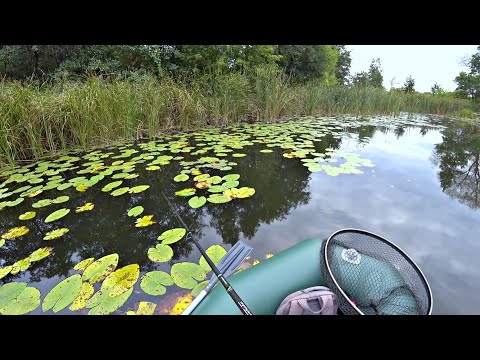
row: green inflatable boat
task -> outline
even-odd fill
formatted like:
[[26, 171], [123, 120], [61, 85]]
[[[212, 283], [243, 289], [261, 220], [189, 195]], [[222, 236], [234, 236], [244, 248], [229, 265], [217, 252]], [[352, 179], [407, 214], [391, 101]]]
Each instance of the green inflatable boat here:
[[[316, 286], [326, 286], [332, 288], [333, 282], [327, 282], [321, 271], [322, 243], [326, 240], [314, 238], [303, 241], [254, 266], [229, 277], [229, 282], [254, 315], [274, 315], [282, 300], [292, 293], [305, 288]], [[412, 308], [417, 309], [413, 313], [421, 314], [426, 311], [421, 309], [428, 305], [431, 314], [431, 293], [427, 294], [430, 304], [418, 305], [419, 297], [410, 290], [412, 287], [405, 278], [400, 275], [400, 269], [387, 261], [381, 261], [372, 257], [362, 254], [362, 261], [355, 263], [341, 263], [341, 271], [337, 274], [341, 280], [342, 288], [350, 297], [368, 299], [368, 302], [376, 303], [375, 313], [400, 314], [412, 314]], [[241, 315], [242, 313], [222, 286], [217, 284], [198, 306], [193, 310], [192, 315]], [[339, 252], [331, 264], [343, 261]], [[339, 247], [333, 251], [341, 252], [343, 248]], [[370, 310], [367, 306], [367, 311], [362, 310], [366, 315]], [[348, 301], [346, 296], [339, 301]], [[366, 282], [369, 286], [361, 287]]]

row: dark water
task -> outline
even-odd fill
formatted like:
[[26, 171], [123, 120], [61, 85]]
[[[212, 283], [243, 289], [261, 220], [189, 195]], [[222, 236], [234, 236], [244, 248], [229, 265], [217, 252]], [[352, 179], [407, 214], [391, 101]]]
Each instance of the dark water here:
[[[314, 146], [350, 151], [372, 161], [376, 167], [360, 167], [364, 174], [344, 174], [329, 176], [322, 172], [310, 173], [299, 159], [285, 159], [280, 148], [272, 148], [274, 153], [264, 154], [259, 152], [264, 146], [257, 144], [237, 150], [248, 155], [242, 158], [226, 158], [239, 164], [226, 173], [241, 173], [241, 185], [256, 188], [255, 196], [222, 204], [207, 204], [199, 209], [190, 209], [185, 198], [174, 196], [174, 192], [187, 186], [171, 181], [183, 168], [175, 161], [158, 171], [146, 171], [141, 163], [135, 169], [141, 176], [128, 182], [128, 186], [148, 184], [152, 187], [143, 193], [116, 197], [100, 191], [104, 185], [115, 180], [105, 179], [83, 194], [71, 188], [61, 192], [54, 190], [46, 192], [15, 207], [0, 211], [0, 234], [15, 226], [28, 225], [31, 233], [9, 241], [0, 249], [0, 265], [10, 264], [27, 256], [39, 247], [54, 246], [54, 253], [31, 266], [27, 271], [5, 277], [0, 282], [25, 281], [40, 290], [43, 298], [61, 280], [74, 273], [73, 266], [81, 260], [90, 257], [98, 258], [117, 251], [120, 258], [118, 267], [138, 262], [142, 273], [154, 270], [169, 271], [172, 264], [181, 261], [198, 262], [200, 255], [193, 245], [184, 240], [173, 245], [174, 257], [170, 263], [154, 263], [147, 258], [147, 249], [157, 244], [158, 234], [170, 228], [181, 227], [162, 195], [161, 190], [165, 191], [189, 227], [205, 247], [222, 243], [227, 249], [238, 240], [244, 240], [254, 248], [250, 261], [265, 259], [266, 254], [279, 252], [305, 239], [315, 237], [324, 238], [340, 228], [360, 228], [374, 232], [394, 242], [410, 255], [420, 267], [431, 285], [434, 298], [434, 314], [480, 314], [480, 245], [479, 232], [480, 131], [478, 127], [451, 121], [434, 119], [436, 125], [441, 121], [445, 127], [429, 127], [423, 122], [419, 125], [395, 125], [396, 120], [392, 118], [390, 127], [369, 125], [334, 130], [336, 137], [329, 136]], [[18, 215], [31, 210], [31, 203], [43, 198], [53, 198], [61, 195], [71, 196], [68, 203], [37, 209], [37, 217], [26, 222], [18, 221]], [[52, 211], [64, 207], [72, 209], [86, 202], [93, 202], [96, 209], [47, 224], [43, 221]], [[134, 228], [134, 219], [127, 216], [127, 211], [135, 205], [141, 205], [146, 209], [143, 215], [152, 214], [157, 224], [144, 228]], [[137, 301], [159, 302], [164, 296], [151, 296], [144, 293], [137, 282], [133, 294], [117, 314], [132, 308]], [[42, 240], [43, 235], [55, 227], [70, 227], [70, 232], [61, 238], [48, 242]], [[87, 311], [73, 312], [65, 308], [58, 314], [79, 314]], [[167, 288], [167, 295], [181, 289], [174, 285]], [[39, 306], [32, 314], [43, 314]]]

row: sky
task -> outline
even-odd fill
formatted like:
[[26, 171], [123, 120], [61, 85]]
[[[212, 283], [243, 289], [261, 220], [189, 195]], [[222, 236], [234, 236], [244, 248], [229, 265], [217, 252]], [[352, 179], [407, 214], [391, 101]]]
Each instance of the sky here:
[[468, 67], [459, 64], [464, 57], [468, 58], [476, 52], [478, 45], [347, 45], [346, 48], [351, 51], [352, 60], [350, 73], [354, 74], [361, 71], [367, 71], [372, 59], [380, 58], [383, 77], [383, 84], [386, 89], [390, 89], [392, 80], [394, 87], [402, 87], [406, 79], [410, 74], [415, 82], [415, 91], [420, 92], [429, 92], [434, 84], [438, 83], [445, 91], [453, 91], [457, 87], [454, 78], [462, 71], [468, 71]]

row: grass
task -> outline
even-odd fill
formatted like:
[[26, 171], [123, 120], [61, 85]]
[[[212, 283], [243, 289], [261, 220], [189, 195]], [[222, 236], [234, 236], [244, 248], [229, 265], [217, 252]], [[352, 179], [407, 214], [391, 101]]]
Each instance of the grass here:
[[392, 114], [403, 112], [442, 114], [471, 111], [470, 103], [463, 100], [423, 94], [407, 94], [400, 92], [388, 92], [380, 89], [336, 86], [326, 86], [319, 83], [295, 84], [282, 73], [272, 69], [256, 69], [249, 73], [206, 74], [184, 81], [161, 79], [146, 75], [113, 81], [92, 77], [84, 82], [71, 82], [40, 89], [34, 85], [23, 85], [17, 82], [0, 81], [0, 165], [13, 164], [20, 160], [33, 159], [74, 147], [87, 149], [121, 139], [134, 139], [141, 135], [152, 136], [166, 131], [199, 129], [209, 125], [224, 126], [242, 121], [248, 117], [255, 120], [268, 120], [300, 115], [318, 115], [349, 114], [353, 115]]

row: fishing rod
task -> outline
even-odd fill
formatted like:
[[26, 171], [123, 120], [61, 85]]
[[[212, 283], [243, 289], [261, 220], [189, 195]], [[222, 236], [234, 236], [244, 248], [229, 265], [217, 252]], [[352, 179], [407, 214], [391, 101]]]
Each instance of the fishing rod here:
[[175, 214], [178, 219], [187, 231], [187, 236], [192, 240], [199, 250], [217, 277], [218, 279], [232, 299], [244, 315], [253, 315], [246, 305], [233, 288], [227, 280], [219, 270], [198, 242], [193, 236], [191, 231], [189, 229], [176, 210], [163, 191], [162, 189], [161, 191], [164, 197], [172, 210]]

